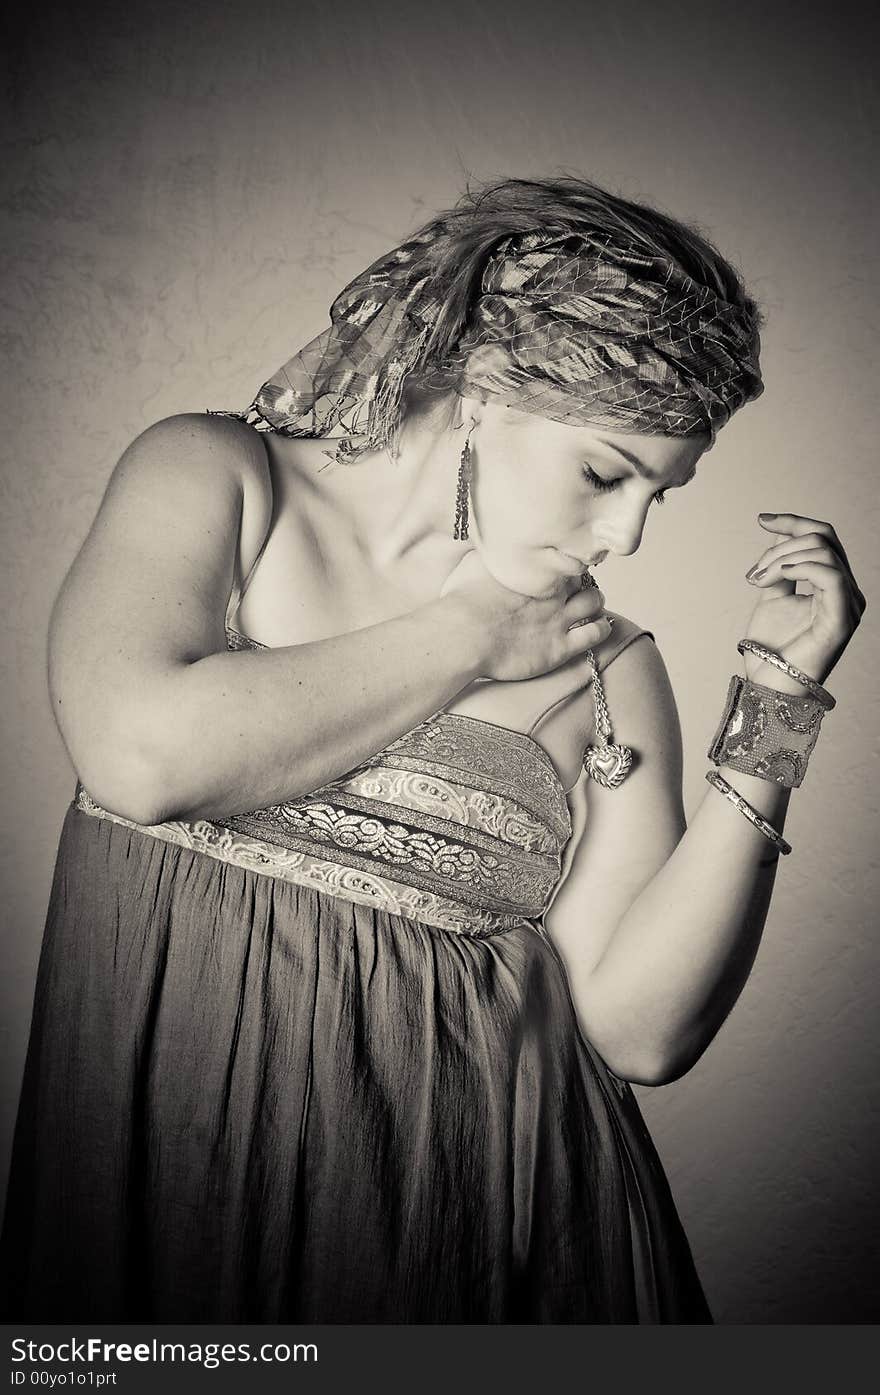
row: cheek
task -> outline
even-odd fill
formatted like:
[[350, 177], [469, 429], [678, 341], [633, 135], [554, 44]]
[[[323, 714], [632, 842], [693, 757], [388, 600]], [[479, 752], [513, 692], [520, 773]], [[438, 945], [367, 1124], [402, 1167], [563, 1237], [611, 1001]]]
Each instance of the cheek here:
[[505, 446], [504, 440], [495, 444], [491, 453], [485, 451], [478, 458], [477, 468], [472, 483], [473, 496], [484, 513], [487, 527], [497, 520], [509, 520], [527, 508], [530, 495], [534, 485], [532, 475], [522, 460]]
[[520, 513], [527, 519], [546, 519], [568, 513], [579, 504], [578, 482], [569, 469], [564, 469], [555, 463], [546, 450], [531, 449], [516, 440], [516, 433], [511, 433], [516, 446], [493, 462], [494, 467], [491, 471], [491, 493], [493, 498], [503, 500], [508, 510]]
[[589, 512], [589, 502], [578, 464], [561, 451], [539, 441], [524, 439], [524, 431], [520, 428], [502, 433], [486, 444], [478, 461], [472, 488], [472, 501], [477, 510], [481, 536], [494, 552], [513, 549], [553, 547], [565, 536], [580, 528]]

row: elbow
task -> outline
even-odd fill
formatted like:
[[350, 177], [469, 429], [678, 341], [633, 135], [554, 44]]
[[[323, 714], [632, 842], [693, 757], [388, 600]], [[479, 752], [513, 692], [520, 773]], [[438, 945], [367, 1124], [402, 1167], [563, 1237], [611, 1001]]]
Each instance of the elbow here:
[[687, 1074], [696, 1062], [692, 1060], [686, 1061], [675, 1059], [656, 1058], [642, 1064], [635, 1073], [622, 1077], [628, 1079], [633, 1083], [655, 1088], [673, 1084]]
[[602, 1056], [611, 1073], [630, 1083], [654, 1088], [673, 1084], [687, 1074], [699, 1060], [705, 1049], [705, 1045], [648, 1043], [641, 1041], [624, 1047], [619, 1044]]
[[94, 800], [109, 812], [143, 826], [150, 827], [171, 821], [190, 822], [215, 818], [221, 799], [193, 793], [193, 770], [187, 765], [182, 751], [159, 751], [129, 746], [116, 746], [114, 755], [106, 745], [88, 770], [77, 769], [83, 784]]
[[122, 819], [144, 827], [151, 827], [167, 821], [168, 815], [158, 801], [151, 786], [138, 781], [88, 777], [80, 774], [79, 778], [89, 795], [100, 807]]
[[614, 1076], [631, 1084], [655, 1087], [672, 1084], [689, 1072], [700, 1058], [714, 1035], [706, 1023], [692, 1022], [686, 1026], [680, 1022], [651, 1021], [645, 1010], [635, 1010], [630, 1002], [610, 999], [606, 986], [594, 974], [576, 981], [576, 1010], [582, 1032]]
[[646, 1030], [644, 1023], [630, 1023], [625, 1027], [619, 1020], [612, 1022], [591, 1013], [591, 1029], [585, 1033], [613, 1075], [632, 1084], [655, 1087], [671, 1084], [683, 1077], [697, 1062], [709, 1042], [689, 1036], [672, 1039], [665, 1033]]
[[166, 794], [163, 789], [157, 761], [147, 758], [144, 753], [125, 744], [107, 742], [90, 758], [74, 763], [78, 777], [91, 798], [105, 810], [133, 823], [148, 827], [164, 822], [169, 817]]
[[122, 819], [145, 826], [153, 826], [168, 818], [161, 771], [168, 764], [157, 748], [154, 725], [148, 731], [131, 693], [112, 700], [84, 679], [82, 672], [58, 654], [58, 641], [50, 637], [48, 657], [48, 687], [53, 716], [72, 767], [84, 790], [100, 807]]

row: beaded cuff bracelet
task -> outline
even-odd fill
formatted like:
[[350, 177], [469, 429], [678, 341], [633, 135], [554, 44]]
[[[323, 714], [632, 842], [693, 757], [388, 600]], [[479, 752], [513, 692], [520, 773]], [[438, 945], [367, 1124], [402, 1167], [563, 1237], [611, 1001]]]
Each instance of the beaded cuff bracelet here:
[[753, 682], [735, 674], [730, 680], [722, 717], [707, 754], [715, 765], [725, 765], [791, 788], [800, 786], [804, 778], [809, 757], [815, 745], [827, 706], [809, 691], [801, 695], [785, 693]]

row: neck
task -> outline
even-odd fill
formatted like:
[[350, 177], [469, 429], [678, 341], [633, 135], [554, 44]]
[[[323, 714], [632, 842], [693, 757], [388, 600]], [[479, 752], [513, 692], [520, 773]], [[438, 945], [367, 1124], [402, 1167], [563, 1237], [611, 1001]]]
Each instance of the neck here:
[[337, 466], [341, 487], [347, 483], [342, 472], [358, 473], [363, 490], [355, 521], [359, 545], [376, 568], [386, 568], [409, 559], [416, 549], [446, 544], [450, 553], [467, 546], [452, 540], [457, 472], [466, 429], [438, 423], [437, 417], [408, 418], [398, 435], [393, 455], [390, 448], [364, 455], [355, 466]]

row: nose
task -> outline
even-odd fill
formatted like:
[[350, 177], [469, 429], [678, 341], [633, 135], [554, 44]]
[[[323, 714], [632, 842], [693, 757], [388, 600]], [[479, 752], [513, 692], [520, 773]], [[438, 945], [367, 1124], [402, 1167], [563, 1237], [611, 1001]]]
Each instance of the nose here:
[[624, 507], [622, 501], [616, 509], [609, 506], [608, 512], [594, 526], [594, 533], [604, 549], [618, 556], [629, 556], [636, 552], [641, 544], [648, 511], [647, 507]]
[[613, 550], [617, 556], [629, 556], [633, 554], [637, 551], [641, 544], [643, 528], [639, 527], [638, 529], [629, 530], [626, 535], [625, 539], [614, 545]]

